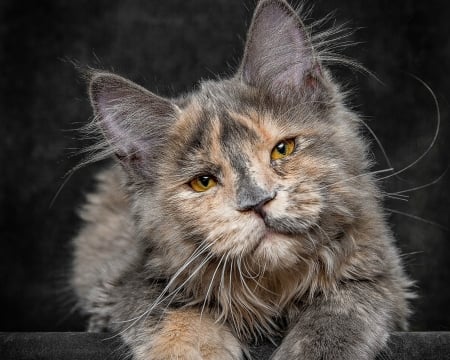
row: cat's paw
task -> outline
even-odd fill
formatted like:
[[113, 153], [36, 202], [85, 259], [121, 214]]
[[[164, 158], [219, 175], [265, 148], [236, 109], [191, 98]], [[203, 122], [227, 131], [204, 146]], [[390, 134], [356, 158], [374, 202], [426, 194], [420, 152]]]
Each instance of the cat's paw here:
[[170, 360], [174, 359], [181, 360], [239, 360], [243, 359], [243, 352], [240, 343], [231, 333], [225, 325], [215, 323], [214, 320], [207, 315], [200, 316], [195, 310], [179, 310], [173, 311], [166, 315], [161, 325], [161, 329], [154, 335], [149, 344], [150, 345], [144, 356], [139, 356], [140, 359], [151, 360]]
[[150, 353], [146, 358], [146, 360], [239, 360], [243, 357], [237, 354], [233, 355], [223, 346], [206, 345], [199, 346], [177, 342], [176, 344], [172, 341], [165, 344], [161, 344], [153, 348]]

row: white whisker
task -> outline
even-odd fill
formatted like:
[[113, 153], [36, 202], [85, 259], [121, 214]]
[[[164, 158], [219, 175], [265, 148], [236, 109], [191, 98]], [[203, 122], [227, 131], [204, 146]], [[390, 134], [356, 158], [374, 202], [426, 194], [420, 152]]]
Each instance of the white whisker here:
[[359, 120], [369, 132], [371, 135], [375, 140], [385, 160], [388, 167], [393, 169], [394, 168], [379, 138], [378, 137], [369, 125], [361, 118], [359, 118]]
[[401, 169], [387, 176], [380, 178], [379, 180], [387, 179], [391, 177], [396, 176], [404, 172], [414, 166], [426, 156], [431, 150], [435, 144], [437, 140], [440, 129], [441, 120], [440, 109], [438, 101], [436, 96], [431, 88], [423, 80], [412, 74], [408, 74], [412, 77], [421, 83], [428, 91], [431, 95], [434, 102], [435, 107], [436, 111], [436, 127], [434, 135], [432, 140], [425, 151], [415, 160], [408, 165]]
[[388, 208], [384, 208], [389, 212], [401, 215], [420, 221], [424, 223], [430, 224], [438, 227], [446, 231], [448, 231], [450, 230], [446, 227], [440, 224], [430, 220], [425, 219], [419, 216], [411, 214], [397, 210], [392, 209]]
[[426, 184], [403, 190], [398, 191], [393, 193], [387, 193], [390, 195], [397, 195], [409, 192], [411, 192], [423, 189], [436, 184], [437, 183], [444, 177], [448, 170], [448, 167], [440, 176], [431, 182]]
[[[166, 295], [168, 291], [172, 285], [181, 273], [196, 259], [205, 252], [211, 247], [213, 243], [211, 243], [205, 246], [201, 246], [194, 251], [190, 256], [183, 266], [173, 275], [171, 279], [155, 300], [148, 309], [147, 309], [140, 315], [128, 320], [120, 321], [120, 323], [124, 323], [131, 322], [131, 324], [111, 338], [115, 337], [124, 333], [132, 327], [139, 321], [145, 317], [146, 319], [149, 315], [155, 308], [157, 306], [169, 298], [173, 293]], [[183, 284], [176, 289], [181, 289], [200, 269], [203, 265], [213, 257], [211, 254], [202, 261], [202, 262]], [[177, 292], [173, 295], [174, 297]]]
[[[348, 182], [358, 178], [366, 176], [371, 175], [393, 171], [393, 168], [388, 168], [386, 169], [372, 171], [356, 175], [346, 179], [340, 180], [330, 184], [328, 184], [324, 186], [317, 189], [319, 191], [325, 189], [326, 189], [335, 185]], [[379, 179], [378, 179], [376, 180], [381, 180]]]
[[225, 255], [222, 255], [217, 265], [210, 281], [210, 283], [207, 290], [203, 304], [201, 309], [200, 316], [202, 318], [204, 310], [206, 306], [206, 303], [209, 303], [210, 299], [209, 298], [212, 287], [213, 286], [216, 274], [219, 269], [221, 264], [224, 259]]

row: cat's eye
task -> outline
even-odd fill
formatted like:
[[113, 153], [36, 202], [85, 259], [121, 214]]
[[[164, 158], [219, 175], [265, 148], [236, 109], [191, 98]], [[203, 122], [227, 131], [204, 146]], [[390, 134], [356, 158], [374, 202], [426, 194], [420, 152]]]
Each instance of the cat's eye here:
[[284, 158], [292, 154], [295, 148], [295, 140], [293, 139], [288, 139], [280, 141], [277, 145], [276, 143], [275, 147], [272, 149], [271, 156], [271, 160], [276, 160]]
[[189, 184], [194, 191], [199, 192], [203, 192], [208, 190], [212, 188], [217, 185], [217, 181], [211, 176], [207, 175], [203, 175], [197, 177], [192, 180], [191, 180]]

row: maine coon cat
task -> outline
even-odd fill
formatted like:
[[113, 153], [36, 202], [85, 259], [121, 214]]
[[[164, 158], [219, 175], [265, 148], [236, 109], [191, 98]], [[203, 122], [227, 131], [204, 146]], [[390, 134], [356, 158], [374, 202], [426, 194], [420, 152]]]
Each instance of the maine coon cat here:
[[241, 64], [235, 75], [228, 79], [202, 82], [197, 90], [175, 99], [162, 98], [119, 76], [106, 72], [92, 71], [90, 75], [90, 96], [95, 115], [93, 126], [103, 138], [95, 147], [94, 159], [115, 156], [117, 163], [99, 174], [97, 191], [89, 195], [81, 214], [84, 224], [74, 242], [75, 256], [72, 282], [84, 312], [90, 316], [89, 329], [93, 331], [109, 330], [119, 333], [136, 359], [243, 359], [247, 353], [247, 346], [261, 339], [283, 337], [272, 359], [373, 359], [386, 343], [390, 330], [406, 328], [410, 282], [405, 275], [381, 206], [382, 196], [370, 167], [367, 143], [361, 134], [359, 117], [346, 106], [344, 95], [323, 62], [308, 31], [292, 8], [284, 0], [264, 0], [259, 2], [254, 14]]

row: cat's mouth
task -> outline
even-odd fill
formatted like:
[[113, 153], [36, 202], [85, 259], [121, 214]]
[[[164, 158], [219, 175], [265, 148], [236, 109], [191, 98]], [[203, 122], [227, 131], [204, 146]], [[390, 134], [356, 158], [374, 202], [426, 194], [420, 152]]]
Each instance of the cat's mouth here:
[[278, 242], [282, 240], [282, 238], [285, 238], [291, 235], [291, 234], [281, 232], [265, 224], [265, 228], [258, 240], [253, 248], [252, 253], [256, 252], [257, 250], [263, 246], [272, 246], [276, 244]]
[[275, 251], [277, 248], [284, 249], [298, 242], [298, 237], [305, 234], [311, 226], [306, 221], [299, 224], [298, 219], [294, 224], [294, 221], [289, 219], [276, 219], [267, 217], [261, 220], [261, 224], [262, 228], [251, 250], [251, 254], [255, 254], [261, 251]]
[[291, 237], [294, 236], [303, 235], [310, 231], [312, 225], [318, 222], [318, 214], [309, 214], [306, 216], [291, 216], [275, 217], [268, 215], [262, 219], [264, 223], [267, 232]]

